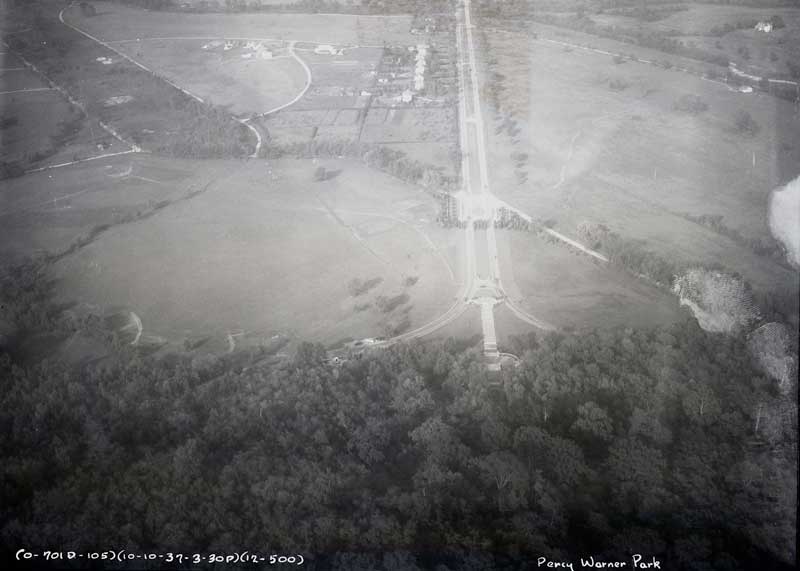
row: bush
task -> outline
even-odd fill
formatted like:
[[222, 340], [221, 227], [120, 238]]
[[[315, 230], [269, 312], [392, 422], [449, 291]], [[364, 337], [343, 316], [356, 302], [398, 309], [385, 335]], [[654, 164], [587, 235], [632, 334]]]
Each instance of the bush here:
[[87, 2], [81, 2], [80, 7], [81, 14], [85, 17], [92, 17], [96, 15], [95, 7]]
[[614, 91], [622, 91], [629, 87], [629, 84], [623, 80], [619, 79], [614, 79], [609, 82], [609, 87]]
[[753, 136], [757, 134], [760, 129], [760, 127], [756, 121], [752, 117], [748, 111], [741, 110], [736, 113], [734, 120], [734, 124], [737, 132], [749, 136]]
[[0, 180], [22, 176], [24, 173], [24, 169], [19, 163], [15, 162], [10, 162], [0, 161]]
[[706, 111], [708, 106], [699, 96], [691, 94], [685, 94], [676, 101], [673, 106], [675, 110], [687, 113], [696, 114]]
[[350, 281], [347, 286], [349, 292], [351, 296], [356, 297], [362, 295], [378, 285], [383, 281], [379, 276], [365, 281], [355, 278]]

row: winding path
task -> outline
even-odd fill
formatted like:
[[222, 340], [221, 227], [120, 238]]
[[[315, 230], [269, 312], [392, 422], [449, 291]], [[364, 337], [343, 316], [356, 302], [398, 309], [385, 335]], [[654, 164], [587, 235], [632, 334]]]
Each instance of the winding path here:
[[301, 99], [306, 93], [310, 87], [312, 82], [312, 74], [311, 70], [304, 60], [298, 56], [295, 50], [296, 41], [291, 41], [288, 47], [289, 54], [294, 59], [302, 66], [306, 74], [306, 84], [298, 95], [290, 101], [276, 107], [272, 109], [245, 120], [245, 123], [252, 120], [270, 115], [275, 113], [292, 105]]

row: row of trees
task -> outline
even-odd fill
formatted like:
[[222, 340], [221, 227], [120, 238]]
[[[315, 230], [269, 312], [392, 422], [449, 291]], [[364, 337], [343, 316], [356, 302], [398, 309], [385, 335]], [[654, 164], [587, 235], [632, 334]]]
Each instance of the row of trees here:
[[443, 169], [411, 158], [401, 150], [379, 145], [360, 142], [353, 139], [312, 139], [306, 142], [282, 143], [272, 142], [265, 146], [264, 155], [268, 158], [293, 157], [304, 158], [338, 158], [345, 157], [358, 159], [370, 166], [388, 173], [410, 183], [419, 185], [435, 191], [456, 189], [457, 177], [444, 174]]

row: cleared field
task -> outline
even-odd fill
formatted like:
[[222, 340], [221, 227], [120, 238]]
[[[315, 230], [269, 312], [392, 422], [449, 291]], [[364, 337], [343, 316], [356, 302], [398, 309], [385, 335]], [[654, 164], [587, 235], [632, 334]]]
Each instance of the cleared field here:
[[[800, 10], [786, 7], [766, 7], [728, 6], [708, 4], [690, 4], [659, 19], [648, 21], [616, 14], [594, 14], [589, 17], [597, 24], [604, 26], [613, 26], [620, 30], [652, 31], [678, 40], [688, 47], [698, 47], [712, 54], [719, 54], [727, 57], [741, 68], [747, 67], [754, 72], [776, 75], [790, 73], [789, 63], [796, 63], [800, 57]], [[778, 15], [786, 26], [767, 33], [756, 31], [751, 23], [759, 21], [767, 21]]]
[[[242, 331], [268, 338], [275, 333], [329, 342], [348, 337], [378, 336], [427, 322], [452, 303], [457, 266], [450, 257], [456, 238], [440, 231], [432, 222], [435, 207], [431, 198], [389, 177], [348, 162], [325, 163], [332, 177], [321, 183], [312, 182], [315, 166], [306, 160], [277, 162], [219, 163], [224, 172], [205, 189], [194, 197], [176, 200], [146, 218], [115, 226], [91, 243], [56, 264], [64, 300], [90, 303], [103, 308], [122, 307], [135, 311], [142, 320], [146, 334], [177, 342], [195, 335], [223, 336], [230, 331]], [[354, 296], [350, 284], [352, 280], [375, 281], [369, 290]]]
[[[141, 42], [123, 43], [116, 46], [121, 51], [194, 94], [211, 103], [225, 107], [233, 114], [240, 115], [265, 112], [291, 100], [302, 91], [306, 83], [306, 74], [301, 64], [287, 54], [285, 46], [278, 44], [237, 42], [233, 48], [225, 49], [223, 43], [195, 40], [155, 40]], [[270, 59], [262, 58], [261, 53], [270, 53]]]
[[[616, 269], [599, 265], [558, 245], [548, 243], [530, 234], [503, 231], [497, 233], [504, 287], [512, 299], [521, 301], [521, 306], [535, 316], [557, 327], [602, 328], [623, 325], [635, 327], [665, 324], [680, 319], [681, 313], [677, 299], [667, 293], [650, 287]], [[503, 326], [514, 319], [507, 312], [498, 312], [503, 318]]]
[[192, 14], [137, 10], [117, 3], [95, 3], [97, 15], [89, 18], [81, 16], [77, 7], [69, 8], [66, 13], [68, 19], [102, 40], [109, 41], [135, 40], [139, 38], [180, 37], [219, 37], [234, 32], [239, 38], [291, 40], [328, 44], [364, 45], [381, 46], [385, 43], [406, 45], [414, 43], [414, 36], [410, 34], [412, 17], [407, 15], [372, 17], [332, 14], [281, 14], [259, 13], [237, 14]]
[[0, 161], [15, 164], [20, 169], [29, 169], [81, 159], [104, 153], [123, 151], [129, 148], [102, 129], [96, 120], [87, 120], [81, 111], [56, 90], [51, 88], [41, 76], [23, 66], [22, 62], [10, 54], [5, 54], [7, 65], [20, 65], [5, 71], [0, 71]]
[[109, 125], [128, 141], [147, 149], [179, 156], [209, 157], [222, 155], [239, 156], [251, 153], [256, 141], [252, 133], [220, 110], [199, 104], [164, 81], [143, 70], [111, 50], [59, 22], [56, 14], [45, 11], [33, 26], [19, 32], [7, 41], [16, 53], [20, 53], [56, 84], [63, 88], [84, 106], [90, 116]]
[[41, 78], [30, 72], [24, 67], [11, 67], [0, 71], [0, 93], [4, 93], [17, 91], [34, 90], [49, 87]]
[[[489, 57], [496, 59], [489, 71], [503, 75], [495, 98], [501, 107], [489, 109], [495, 120], [488, 128], [490, 158], [493, 168], [493, 192], [534, 217], [556, 220], [558, 230], [573, 235], [579, 222], [600, 222], [627, 237], [644, 239], [647, 247], [675, 261], [719, 262], [745, 275], [758, 289], [796, 287], [796, 275], [707, 228], [686, 220], [683, 215], [722, 215], [724, 224], [749, 239], [768, 238], [767, 201], [772, 189], [795, 176], [800, 168], [800, 119], [789, 103], [761, 94], [741, 94], [694, 76], [634, 62], [615, 64], [610, 56], [562, 47], [509, 33], [488, 33]], [[734, 117], [739, 111], [747, 111], [761, 128], [752, 137], [737, 131]], [[699, 96], [708, 110], [695, 114], [675, 110], [675, 103], [685, 95]], [[521, 41], [528, 49], [518, 49]]]
[[180, 161], [157, 159], [140, 155], [98, 160], [51, 171], [44, 171], [0, 182], [0, 258], [8, 262], [27, 256], [61, 253], [81, 237], [89, 236], [93, 229], [116, 224], [144, 213], [160, 202], [180, 198], [188, 192], [202, 187], [204, 177], [212, 179], [222, 174], [219, 166], [208, 164], [196, 173], [196, 165]]

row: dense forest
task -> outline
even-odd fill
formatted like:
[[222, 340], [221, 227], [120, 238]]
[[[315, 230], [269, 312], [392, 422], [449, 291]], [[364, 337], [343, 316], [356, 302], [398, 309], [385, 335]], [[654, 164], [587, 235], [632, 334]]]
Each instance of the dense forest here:
[[[474, 342], [453, 340], [400, 345], [329, 364], [324, 347], [304, 342], [291, 358], [243, 367], [230, 357], [145, 356], [119, 344], [115, 358], [78, 368], [51, 361], [20, 365], [12, 351], [0, 355], [0, 530], [6, 558], [17, 548], [105, 549], [110, 546], [143, 551], [302, 553], [309, 569], [474, 570], [531, 568], [537, 557], [578, 562], [579, 556], [628, 561], [633, 553], [656, 557], [665, 569], [790, 569], [796, 558], [796, 391], [786, 397], [752, 364], [744, 338], [705, 333], [689, 315], [681, 324], [652, 330], [624, 329], [517, 337], [505, 348], [522, 357], [519, 367], [488, 373]], [[26, 331], [71, 328], [49, 301], [45, 276], [27, 267], [3, 282], [0, 317]]]

